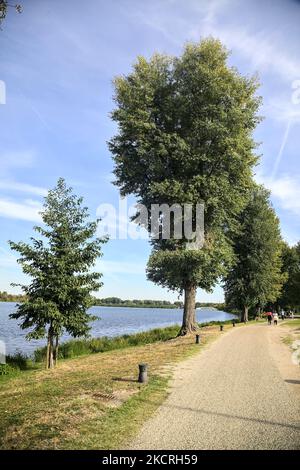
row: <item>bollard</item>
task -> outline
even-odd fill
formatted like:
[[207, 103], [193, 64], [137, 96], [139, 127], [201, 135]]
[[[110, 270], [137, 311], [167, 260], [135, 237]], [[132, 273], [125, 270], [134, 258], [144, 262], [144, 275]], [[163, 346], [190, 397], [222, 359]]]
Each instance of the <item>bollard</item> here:
[[200, 335], [198, 334], [196, 334], [196, 344], [199, 344], [200, 342]]
[[235, 321], [233, 321], [232, 324], [233, 327], [235, 327]]
[[148, 364], [139, 364], [139, 371], [138, 382], [141, 383], [146, 383], [148, 379], [147, 372]]
[[220, 331], [223, 331], [223, 325], [220, 325]]

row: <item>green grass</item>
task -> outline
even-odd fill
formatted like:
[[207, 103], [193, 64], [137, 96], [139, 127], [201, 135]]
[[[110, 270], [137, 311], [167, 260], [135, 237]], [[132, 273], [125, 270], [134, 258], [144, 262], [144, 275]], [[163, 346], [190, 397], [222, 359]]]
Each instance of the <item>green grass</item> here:
[[[39, 369], [22, 372], [15, 376], [7, 377], [1, 382], [0, 395], [0, 448], [5, 449], [110, 449], [124, 447], [143, 423], [166, 397], [168, 382], [174, 363], [200, 351], [206, 344], [222, 334], [217, 326], [201, 328], [201, 344], [196, 346], [194, 335], [167, 340], [87, 355], [60, 361], [58, 367], [49, 371]], [[149, 381], [147, 385], [137, 383], [138, 364], [143, 362], [149, 363]], [[225, 326], [225, 330], [233, 327]]]
[[281, 324], [282, 326], [295, 327], [300, 327], [300, 319], [296, 318], [298, 319], [292, 319], [283, 321]]
[[[135, 346], [149, 344], [159, 341], [166, 341], [177, 336], [179, 329], [179, 325], [174, 325], [164, 328], [158, 328], [148, 331], [129, 335], [129, 334], [120, 336], [113, 338], [105, 337], [86, 339], [70, 340], [60, 345], [59, 350], [59, 359], [67, 359], [101, 352], [101, 353], [114, 350], [122, 349]], [[45, 359], [46, 349], [45, 347], [36, 350], [34, 354], [36, 362], [41, 362]]]

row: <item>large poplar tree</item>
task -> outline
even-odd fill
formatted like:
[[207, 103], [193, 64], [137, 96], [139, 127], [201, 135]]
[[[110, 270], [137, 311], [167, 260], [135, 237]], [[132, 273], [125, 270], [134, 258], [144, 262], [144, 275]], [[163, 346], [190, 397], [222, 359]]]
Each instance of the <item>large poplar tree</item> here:
[[99, 280], [102, 273], [90, 271], [96, 260], [102, 255], [101, 244], [107, 240], [94, 237], [98, 226], [96, 221], [89, 221], [88, 209], [82, 206], [82, 198], [78, 197], [72, 193], [72, 188], [66, 186], [64, 179], [60, 178], [56, 187], [48, 192], [41, 215], [44, 225], [34, 227], [35, 231], [39, 234], [39, 238], [31, 238], [31, 244], [21, 242], [17, 243], [10, 241], [10, 247], [21, 255], [18, 260], [24, 271], [31, 279], [30, 285], [20, 285], [26, 296], [25, 302], [21, 303], [15, 313], [11, 314], [11, 318], [23, 320], [20, 325], [22, 329], [31, 328], [27, 339], [47, 337], [47, 349], [46, 368], [52, 368], [58, 358], [58, 343], [60, 335], [65, 331], [74, 337], [86, 336], [90, 328], [89, 323], [93, 317], [86, 311], [92, 304], [91, 292], [99, 289], [102, 284]]
[[115, 79], [115, 97], [116, 107], [111, 116], [118, 125], [117, 135], [111, 139], [109, 146], [114, 158], [116, 182], [123, 196], [131, 194], [151, 212], [151, 204], [191, 204], [194, 208], [199, 201], [205, 204], [205, 232], [204, 243], [201, 249], [187, 249], [187, 240], [154, 240], [154, 252], [149, 262], [148, 271], [149, 278], [160, 284], [185, 293], [184, 318], [181, 333], [185, 334], [195, 329], [195, 299], [197, 286], [210, 289], [224, 272], [225, 266], [230, 257], [230, 244], [227, 236], [244, 205], [247, 193], [252, 184], [252, 168], [257, 160], [252, 133], [259, 121], [257, 113], [261, 99], [255, 95], [258, 85], [256, 78], [241, 76], [236, 69], [227, 65], [228, 51], [219, 41], [209, 38], [195, 44], [188, 44], [179, 58], [156, 54], [148, 60], [143, 57], [139, 57], [131, 73]]
[[224, 287], [226, 304], [241, 310], [241, 321], [248, 321], [249, 308], [261, 307], [270, 302], [274, 303], [279, 297], [283, 283], [287, 277], [281, 270], [282, 264], [281, 254], [283, 245], [280, 233], [279, 220], [270, 204], [268, 191], [262, 187], [257, 187], [252, 193], [247, 205], [239, 217], [240, 231], [233, 236], [234, 250], [236, 261], [226, 278]]

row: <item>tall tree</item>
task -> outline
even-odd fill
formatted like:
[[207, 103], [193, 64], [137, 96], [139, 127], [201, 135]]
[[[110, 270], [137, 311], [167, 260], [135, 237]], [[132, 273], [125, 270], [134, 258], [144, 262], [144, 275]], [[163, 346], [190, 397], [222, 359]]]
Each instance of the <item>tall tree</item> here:
[[[114, 158], [116, 182], [122, 195], [132, 194], [151, 212], [151, 204], [191, 204], [194, 208], [199, 201], [205, 204], [205, 237], [202, 249], [187, 249], [187, 239], [154, 240], [154, 256], [150, 259], [148, 269], [149, 279], [185, 293], [184, 319], [181, 332], [185, 334], [195, 328], [195, 296], [198, 285], [210, 289], [223, 272], [225, 263], [221, 254], [226, 254], [226, 261], [230, 256], [230, 244], [226, 235], [233, 227], [235, 219], [244, 206], [247, 192], [252, 184], [252, 168], [258, 159], [253, 152], [256, 146], [251, 135], [260, 119], [256, 114], [261, 100], [256, 95], [258, 83], [256, 78], [242, 77], [236, 69], [227, 65], [228, 52], [219, 41], [209, 38], [195, 44], [188, 44], [181, 57], [172, 57], [156, 54], [149, 60], [139, 56], [132, 72], [128, 76], [115, 78], [115, 101], [117, 105], [111, 116], [117, 122], [119, 130], [116, 136], [110, 141], [109, 146]], [[150, 216], [148, 229], [150, 233]]]
[[248, 204], [239, 216], [240, 230], [233, 238], [236, 261], [225, 280], [225, 294], [226, 304], [242, 310], [241, 321], [248, 321], [248, 313], [250, 308], [263, 305], [269, 302], [275, 302], [279, 296], [285, 277], [281, 270], [282, 262], [281, 258], [282, 242], [280, 234], [279, 221], [269, 201], [269, 192], [262, 187], [257, 187], [252, 193]]
[[9, 241], [11, 248], [19, 252], [21, 256], [18, 260], [26, 274], [32, 278], [30, 285], [21, 285], [23, 291], [26, 295], [26, 301], [18, 306], [17, 311], [11, 315], [11, 318], [23, 320], [20, 327], [24, 329], [31, 328], [28, 338], [41, 338], [47, 335], [47, 354], [46, 367], [51, 369], [58, 359], [58, 346], [59, 338], [64, 330], [75, 337], [87, 335], [89, 328], [89, 321], [93, 318], [86, 311], [92, 304], [91, 292], [100, 288], [102, 284], [99, 280], [102, 274], [90, 271], [98, 257], [102, 255], [101, 246], [105, 239], [94, 238], [97, 228], [97, 221], [93, 222], [88, 221], [89, 216], [87, 208], [82, 206], [82, 199], [72, 193], [72, 188], [66, 186], [64, 179], [60, 178], [55, 188], [49, 191], [44, 204], [44, 209], [41, 213], [44, 226], [37, 226], [33, 228], [42, 238], [31, 238], [31, 244], [21, 242], [17, 243]]
[[278, 301], [279, 305], [285, 308], [296, 308], [300, 306], [300, 241], [294, 246], [290, 247], [286, 242], [283, 247], [282, 257], [283, 263], [282, 271], [287, 274], [287, 279], [283, 286], [282, 293]]

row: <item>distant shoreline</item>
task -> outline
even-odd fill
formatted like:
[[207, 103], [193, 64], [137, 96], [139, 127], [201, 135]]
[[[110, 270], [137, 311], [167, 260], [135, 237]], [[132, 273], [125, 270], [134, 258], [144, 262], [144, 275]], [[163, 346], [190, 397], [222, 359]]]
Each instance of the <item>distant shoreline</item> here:
[[[183, 304], [179, 305], [158, 303], [141, 303], [126, 303], [124, 300], [124, 303], [95, 303], [90, 307], [110, 307], [123, 308], [121, 307], [128, 308], [151, 308], [172, 309], [183, 309]], [[224, 310], [225, 305], [221, 303], [219, 304], [215, 303], [207, 304], [200, 304], [196, 303], [196, 309], [202, 309], [204, 308], [216, 310]], [[21, 303], [25, 300], [23, 299], [0, 299], [0, 303]]]

